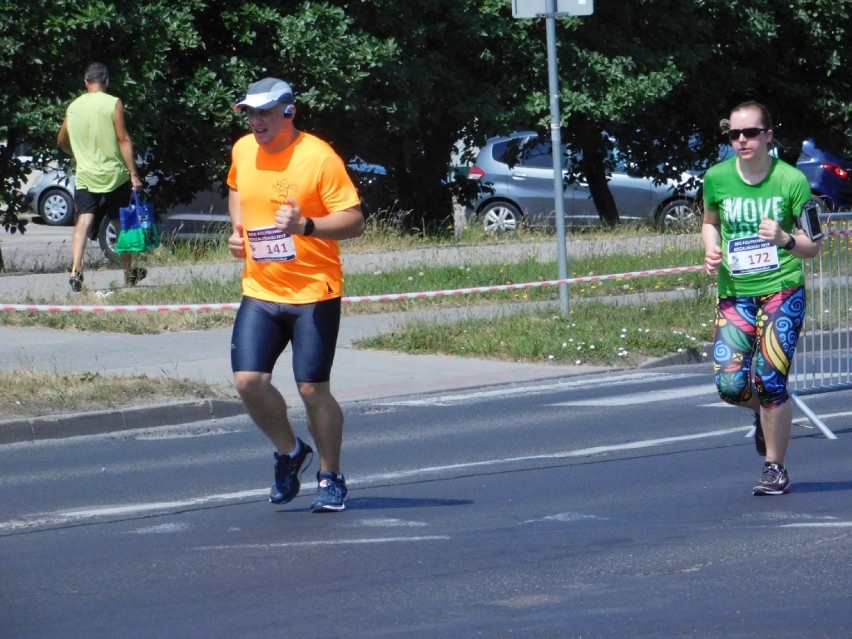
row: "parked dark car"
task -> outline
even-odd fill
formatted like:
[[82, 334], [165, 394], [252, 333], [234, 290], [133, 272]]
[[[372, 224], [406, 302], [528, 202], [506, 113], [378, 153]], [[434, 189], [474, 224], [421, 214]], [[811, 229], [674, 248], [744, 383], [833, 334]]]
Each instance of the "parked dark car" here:
[[[832, 212], [852, 210], [852, 159], [841, 159], [816, 147], [813, 140], [809, 139], [803, 142], [800, 152], [796, 154], [795, 147], [782, 148], [781, 158], [793, 164], [805, 174], [809, 182], [813, 195], [817, 197], [826, 211]], [[728, 144], [723, 144], [718, 147], [717, 162], [733, 157], [735, 153], [732, 146]], [[775, 156], [779, 156], [779, 150], [776, 146], [770, 153]]]
[[[551, 226], [555, 225], [552, 144], [550, 140], [541, 140], [535, 132], [519, 132], [509, 136], [490, 138], [480, 151], [474, 164], [468, 172], [468, 178], [479, 183], [479, 195], [466, 211], [468, 219], [477, 219], [486, 232], [512, 232], [522, 223], [532, 226]], [[615, 167], [609, 179], [609, 186], [622, 220], [644, 220], [661, 227], [686, 224], [696, 216], [694, 202], [697, 192], [690, 174], [683, 173], [682, 182], [672, 180], [656, 185], [652, 179], [636, 175], [625, 162], [618, 159], [616, 150], [612, 159]], [[600, 219], [586, 181], [574, 180], [563, 188], [565, 221], [569, 225], [590, 225], [599, 223]], [[566, 148], [563, 152], [563, 170], [566, 177], [571, 173], [571, 154]]]
[[840, 159], [816, 147], [812, 140], [805, 140], [796, 165], [808, 178], [813, 194], [818, 197], [829, 211], [848, 210], [852, 209], [852, 159]]

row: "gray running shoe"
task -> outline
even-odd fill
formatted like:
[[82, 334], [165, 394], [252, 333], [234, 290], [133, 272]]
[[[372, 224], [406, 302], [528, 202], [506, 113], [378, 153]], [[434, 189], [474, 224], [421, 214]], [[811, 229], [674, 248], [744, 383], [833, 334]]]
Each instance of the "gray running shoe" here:
[[786, 468], [783, 465], [772, 462], [765, 462], [764, 465], [760, 483], [753, 488], [753, 494], [757, 496], [778, 495], [789, 493], [792, 489]]
[[300, 477], [310, 464], [313, 453], [312, 448], [302, 440], [297, 438], [301, 446], [300, 454], [292, 458], [288, 455], [282, 455], [277, 452], [273, 453], [276, 460], [275, 469], [275, 481], [271, 488], [269, 498], [270, 502], [278, 504], [289, 502], [298, 495], [300, 488]]

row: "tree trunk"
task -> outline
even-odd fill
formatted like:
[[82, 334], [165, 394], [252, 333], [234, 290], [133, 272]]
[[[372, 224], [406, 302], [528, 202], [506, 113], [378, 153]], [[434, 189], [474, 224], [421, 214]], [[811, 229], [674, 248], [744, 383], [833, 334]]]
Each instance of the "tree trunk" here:
[[605, 150], [598, 148], [583, 148], [583, 154], [582, 167], [588, 184], [591, 195], [601, 221], [604, 225], [611, 226], [617, 225], [620, 219], [614, 198], [609, 188], [607, 177], [605, 161]]

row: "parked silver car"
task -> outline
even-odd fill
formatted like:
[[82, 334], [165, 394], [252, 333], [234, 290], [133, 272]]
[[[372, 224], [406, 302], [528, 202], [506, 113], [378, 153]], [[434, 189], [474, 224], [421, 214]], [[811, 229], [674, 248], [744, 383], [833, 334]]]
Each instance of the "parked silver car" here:
[[[512, 232], [522, 223], [532, 226], [555, 226], [552, 145], [550, 140], [541, 140], [535, 132], [519, 132], [508, 136], [489, 139], [469, 171], [468, 178], [479, 183], [479, 195], [466, 212], [468, 219], [476, 219], [488, 233]], [[622, 220], [644, 220], [662, 228], [691, 224], [699, 214], [694, 206], [697, 190], [691, 175], [684, 172], [681, 182], [672, 180], [656, 185], [652, 179], [633, 174], [623, 161], [619, 161], [616, 152], [614, 169], [609, 180], [609, 186]], [[576, 180], [565, 186], [563, 205], [567, 225], [597, 225], [600, 219], [586, 181]], [[565, 177], [570, 174], [570, 152], [562, 154]]]
[[46, 224], [52, 226], [61, 226], [73, 224], [74, 200], [74, 190], [73, 177], [68, 177], [62, 169], [50, 168], [43, 172], [25, 192], [31, 198], [31, 207], [33, 212], [41, 217]]

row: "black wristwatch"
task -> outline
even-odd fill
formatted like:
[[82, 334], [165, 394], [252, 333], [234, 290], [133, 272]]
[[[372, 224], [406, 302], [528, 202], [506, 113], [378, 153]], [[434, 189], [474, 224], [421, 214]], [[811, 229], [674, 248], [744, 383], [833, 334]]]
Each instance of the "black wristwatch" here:
[[789, 239], [787, 242], [782, 248], [787, 251], [790, 251], [795, 247], [796, 243], [795, 237], [791, 234], [789, 235]]
[[314, 232], [315, 228], [315, 224], [312, 218], [304, 218], [305, 220], [304, 230], [302, 234], [304, 236], [309, 236]]

